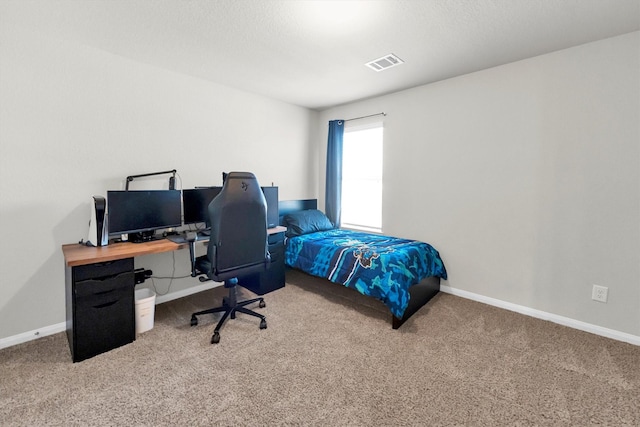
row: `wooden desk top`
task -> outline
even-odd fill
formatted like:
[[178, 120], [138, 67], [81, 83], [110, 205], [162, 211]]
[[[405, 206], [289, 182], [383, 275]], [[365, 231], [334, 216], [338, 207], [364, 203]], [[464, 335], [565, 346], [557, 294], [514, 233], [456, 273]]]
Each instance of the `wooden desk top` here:
[[123, 242], [109, 244], [108, 246], [98, 247], [87, 246], [82, 244], [67, 244], [62, 246], [64, 256], [66, 265], [71, 267], [134, 257], [144, 255], [156, 253], [168, 252], [188, 247], [188, 243], [178, 244], [166, 239], [158, 240], [140, 243]]
[[[170, 252], [184, 248], [188, 248], [188, 243], [175, 243], [167, 239], [161, 239], [152, 241], [140, 243], [125, 242], [109, 244], [108, 246], [98, 247], [87, 246], [82, 244], [68, 244], [62, 245], [62, 249], [64, 256], [66, 265], [71, 267], [116, 260], [157, 253]], [[285, 227], [279, 226], [268, 230], [268, 234], [275, 234], [287, 231]]]

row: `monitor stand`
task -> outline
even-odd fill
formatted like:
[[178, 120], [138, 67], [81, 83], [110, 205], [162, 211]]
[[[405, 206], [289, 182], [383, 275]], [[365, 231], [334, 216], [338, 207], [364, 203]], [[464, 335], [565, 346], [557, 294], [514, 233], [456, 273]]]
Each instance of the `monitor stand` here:
[[133, 243], [141, 243], [149, 241], [154, 240], [155, 233], [152, 229], [151, 231], [146, 231], [134, 233], [130, 233], [129, 236], [129, 241]]

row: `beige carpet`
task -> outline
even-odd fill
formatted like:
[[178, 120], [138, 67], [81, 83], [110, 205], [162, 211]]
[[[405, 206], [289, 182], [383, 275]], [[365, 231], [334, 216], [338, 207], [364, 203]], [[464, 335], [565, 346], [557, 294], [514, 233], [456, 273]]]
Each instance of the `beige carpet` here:
[[393, 330], [382, 306], [350, 291], [295, 272], [287, 272], [287, 287], [267, 295], [267, 307], [261, 310], [268, 318], [268, 330], [258, 330], [259, 320], [240, 314], [223, 328], [219, 345], [209, 344], [215, 317], [202, 318], [198, 327], [189, 327], [190, 312], [217, 304], [225, 290], [217, 289], [157, 306], [154, 329], [139, 336], [136, 342], [76, 364], [72, 363], [65, 334], [57, 334], [0, 351], [0, 425], [210, 425], [413, 426], [467, 425], [640, 426], [640, 348], [441, 293], [398, 330]]

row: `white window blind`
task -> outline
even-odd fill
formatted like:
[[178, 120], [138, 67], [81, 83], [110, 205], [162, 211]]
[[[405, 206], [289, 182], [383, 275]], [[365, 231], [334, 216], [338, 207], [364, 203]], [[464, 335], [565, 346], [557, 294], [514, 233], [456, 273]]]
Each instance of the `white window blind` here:
[[342, 201], [341, 206], [341, 227], [359, 229], [380, 232], [382, 228], [382, 182], [383, 160], [383, 126], [381, 122], [360, 126], [347, 127], [344, 134], [343, 145]]

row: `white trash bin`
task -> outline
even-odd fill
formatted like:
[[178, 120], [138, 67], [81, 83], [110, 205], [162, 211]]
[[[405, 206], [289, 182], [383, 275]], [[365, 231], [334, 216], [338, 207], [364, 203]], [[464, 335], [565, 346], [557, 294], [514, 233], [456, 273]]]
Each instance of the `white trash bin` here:
[[147, 288], [135, 289], [135, 323], [136, 335], [152, 329], [154, 324], [155, 302], [156, 294], [151, 290]]

